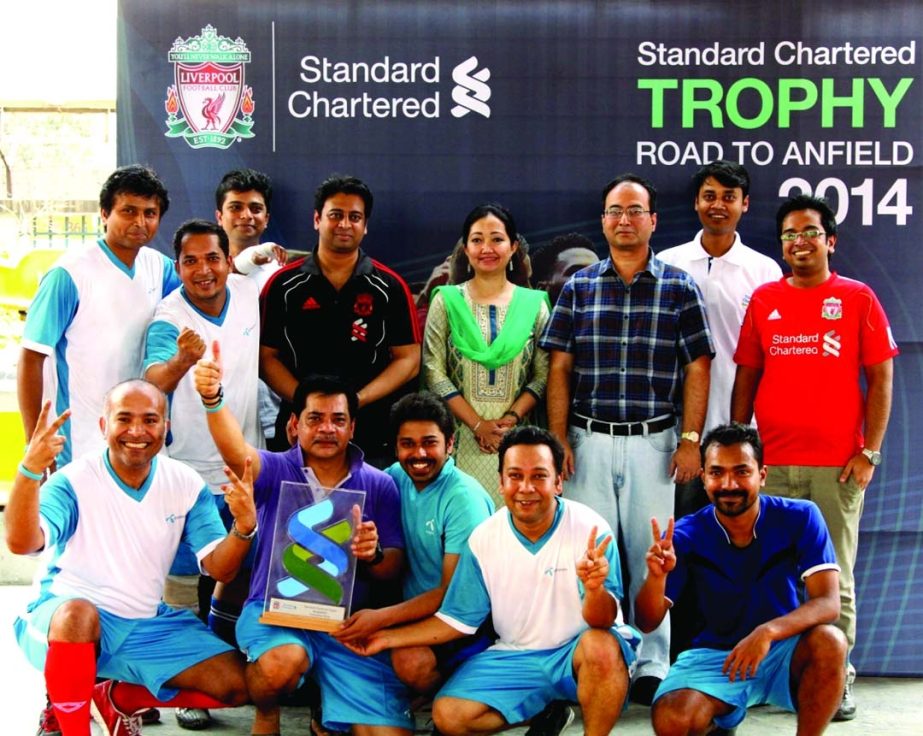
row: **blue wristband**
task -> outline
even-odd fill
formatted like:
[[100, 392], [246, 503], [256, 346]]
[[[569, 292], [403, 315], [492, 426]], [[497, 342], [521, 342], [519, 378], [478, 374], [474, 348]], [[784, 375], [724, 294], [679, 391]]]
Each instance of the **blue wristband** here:
[[22, 462], [18, 466], [18, 472], [24, 476], [34, 481], [40, 481], [44, 478], [42, 473], [35, 473], [27, 469]]
[[213, 406], [209, 406], [205, 408], [206, 413], [214, 413], [218, 411], [224, 407], [225, 403], [222, 397], [217, 404]]

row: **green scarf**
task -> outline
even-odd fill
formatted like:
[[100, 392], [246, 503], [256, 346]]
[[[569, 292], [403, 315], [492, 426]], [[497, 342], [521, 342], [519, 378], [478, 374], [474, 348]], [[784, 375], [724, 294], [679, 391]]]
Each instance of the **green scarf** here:
[[502, 328], [494, 341], [488, 346], [476, 320], [459, 287], [450, 285], [439, 287], [434, 291], [442, 294], [451, 330], [451, 340], [462, 355], [492, 370], [509, 363], [520, 354], [529, 338], [543, 302], [550, 308], [550, 301], [546, 292], [517, 286], [510, 302]]

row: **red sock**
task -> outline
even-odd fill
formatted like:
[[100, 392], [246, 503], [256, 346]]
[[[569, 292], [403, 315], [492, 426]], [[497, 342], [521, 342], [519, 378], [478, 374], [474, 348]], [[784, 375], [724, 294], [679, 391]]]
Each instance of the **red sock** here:
[[140, 685], [122, 682], [118, 682], [113, 685], [112, 694], [113, 701], [119, 711], [126, 714], [133, 714], [143, 709], [155, 707], [189, 708], [212, 709], [228, 707], [226, 703], [197, 690], [182, 690], [174, 697], [167, 701], [158, 700], [148, 689]]
[[63, 733], [67, 736], [90, 736], [90, 711], [89, 707], [96, 676], [96, 663], [95, 644], [91, 642], [77, 643], [58, 641], [50, 641], [45, 663], [44, 674], [48, 695]]

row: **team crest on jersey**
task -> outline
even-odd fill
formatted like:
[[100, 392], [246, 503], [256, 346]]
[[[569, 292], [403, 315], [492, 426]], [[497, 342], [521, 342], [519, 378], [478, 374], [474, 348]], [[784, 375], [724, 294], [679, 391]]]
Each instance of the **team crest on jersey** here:
[[842, 308], [842, 300], [831, 296], [823, 301], [821, 318], [829, 320], [837, 320], [841, 319], [843, 315]]
[[352, 322], [351, 339], [352, 342], [367, 342], [368, 338], [368, 324], [364, 319], [360, 318]]
[[174, 66], [174, 84], [168, 87], [165, 106], [168, 116], [166, 137], [184, 139], [190, 147], [197, 149], [206, 147], [226, 149], [238, 140], [255, 137], [252, 131], [254, 105], [252, 88], [245, 85], [245, 67], [251, 60], [251, 53], [242, 39], [219, 36], [216, 29], [207, 24], [200, 35], [187, 38], [177, 37], [168, 54], [168, 59]]
[[368, 317], [372, 315], [373, 309], [373, 297], [370, 293], [357, 294], [353, 309], [354, 313], [355, 314], [360, 317]]

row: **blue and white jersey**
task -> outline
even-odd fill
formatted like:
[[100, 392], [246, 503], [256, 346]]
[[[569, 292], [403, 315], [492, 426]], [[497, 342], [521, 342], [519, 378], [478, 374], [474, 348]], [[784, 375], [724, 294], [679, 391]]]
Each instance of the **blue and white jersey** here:
[[57, 460], [59, 467], [84, 454], [94, 454], [106, 447], [99, 425], [105, 393], [119, 382], [140, 376], [144, 334], [158, 303], [179, 284], [172, 262], [163, 254], [150, 247], [141, 247], [132, 268], [128, 268], [109, 249], [103, 239], [96, 244], [68, 251], [44, 277], [27, 315], [22, 346], [47, 356], [44, 374], [44, 398], [52, 400], [56, 415], [70, 407], [73, 415], [61, 430], [67, 441]]
[[[597, 530], [597, 542], [612, 534], [603, 518], [589, 507], [574, 501], [559, 498], [554, 522], [548, 532], [536, 542], [531, 542], [515, 529], [508, 508], [501, 509], [474, 530], [461, 557], [437, 617], [457, 630], [471, 635], [490, 614], [499, 639], [491, 648], [505, 650], [542, 650], [560, 647], [588, 628], [582, 614], [584, 590], [576, 571], [576, 564], [586, 553], [589, 535], [594, 526]], [[605, 554], [609, 564], [609, 574], [604, 584], [606, 590], [619, 601], [623, 591], [617, 550], [614, 541], [608, 545]], [[618, 621], [622, 620], [620, 607]]]
[[446, 554], [462, 554], [472, 530], [494, 513], [494, 502], [476, 479], [457, 468], [454, 459], [450, 457], [436, 478], [423, 491], [418, 491], [413, 481], [398, 462], [386, 469], [401, 493], [401, 519], [405, 542], [408, 566], [403, 583], [404, 600], [408, 600], [440, 586], [442, 581], [443, 561]]
[[[258, 417], [259, 323], [259, 293], [253, 279], [231, 274], [227, 282], [227, 298], [222, 313], [215, 318], [204, 314], [191, 303], [182, 287], [166, 297], [157, 307], [145, 339], [144, 370], [154, 364], [166, 362], [178, 352], [176, 340], [183, 328], [191, 328], [205, 341], [209, 357], [215, 339], [220, 343], [223, 377], [224, 400], [240, 423], [246, 442], [257, 448], [263, 448], [265, 444]], [[169, 456], [185, 462], [202, 474], [215, 493], [220, 493], [219, 486], [227, 480], [223, 472], [224, 463], [208, 429], [206, 413], [194, 385], [194, 376], [191, 368], [181, 380], [170, 397], [170, 434], [166, 448]]]
[[42, 592], [60, 596], [78, 596], [113, 614], [130, 619], [154, 617], [160, 604], [164, 582], [181, 540], [188, 542], [200, 562], [226, 535], [222, 522], [203, 480], [194, 470], [175, 460], [160, 455], [152, 460], [151, 472], [141, 488], [136, 490], [124, 484], [112, 469], [107, 451], [79, 458], [54, 474], [42, 487], [40, 497], [40, 524], [45, 536], [48, 568], [40, 583]]

